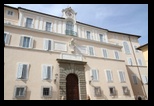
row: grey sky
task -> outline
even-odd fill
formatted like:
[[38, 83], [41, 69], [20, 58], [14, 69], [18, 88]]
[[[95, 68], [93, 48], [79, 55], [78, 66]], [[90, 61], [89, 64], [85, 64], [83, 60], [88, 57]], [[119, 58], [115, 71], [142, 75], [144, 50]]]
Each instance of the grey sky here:
[[62, 9], [67, 8], [65, 7], [71, 6], [77, 14], [77, 21], [92, 25], [100, 27], [113, 31], [126, 33], [139, 35], [142, 37], [138, 39], [141, 46], [142, 45], [146, 43], [148, 43], [148, 4], [4, 4], [14, 7], [21, 7], [36, 11], [42, 12], [44, 13], [53, 15], [61, 17], [62, 15]]

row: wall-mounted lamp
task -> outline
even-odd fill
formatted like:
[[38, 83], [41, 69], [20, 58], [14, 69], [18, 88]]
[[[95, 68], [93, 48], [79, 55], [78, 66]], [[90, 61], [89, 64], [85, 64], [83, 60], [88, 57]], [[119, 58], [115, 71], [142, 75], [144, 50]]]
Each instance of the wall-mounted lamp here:
[[56, 83], [58, 76], [58, 74], [55, 74], [54, 84], [55, 83]]
[[90, 85], [93, 79], [93, 76], [91, 76], [91, 80], [89, 80], [89, 83]]

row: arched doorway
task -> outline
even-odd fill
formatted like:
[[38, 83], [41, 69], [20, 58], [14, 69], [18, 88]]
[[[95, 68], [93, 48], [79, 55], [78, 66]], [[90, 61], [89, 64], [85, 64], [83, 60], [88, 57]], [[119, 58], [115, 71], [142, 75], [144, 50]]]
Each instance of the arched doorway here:
[[69, 74], [66, 78], [66, 99], [69, 100], [79, 100], [79, 94], [78, 83], [78, 79], [77, 75], [73, 74]]

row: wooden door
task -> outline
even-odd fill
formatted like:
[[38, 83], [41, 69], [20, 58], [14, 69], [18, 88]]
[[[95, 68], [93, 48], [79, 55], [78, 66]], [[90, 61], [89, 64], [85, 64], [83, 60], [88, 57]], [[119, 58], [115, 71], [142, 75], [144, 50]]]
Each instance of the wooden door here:
[[66, 99], [69, 100], [79, 100], [79, 94], [78, 83], [78, 79], [76, 75], [74, 74], [69, 74], [66, 79]]

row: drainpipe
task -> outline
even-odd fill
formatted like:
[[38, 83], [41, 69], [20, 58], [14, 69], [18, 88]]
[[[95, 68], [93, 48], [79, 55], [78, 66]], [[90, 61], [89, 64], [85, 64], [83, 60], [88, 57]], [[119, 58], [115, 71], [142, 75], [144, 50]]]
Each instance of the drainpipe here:
[[137, 59], [133, 49], [132, 43], [130, 39], [130, 35], [129, 38], [129, 39], [133, 53], [133, 56], [134, 54], [136, 64], [138, 71], [141, 81], [141, 83], [144, 93], [146, 100], [147, 98], [147, 97], [144, 86], [142, 82], [142, 80], [139, 67], [137, 63]]

